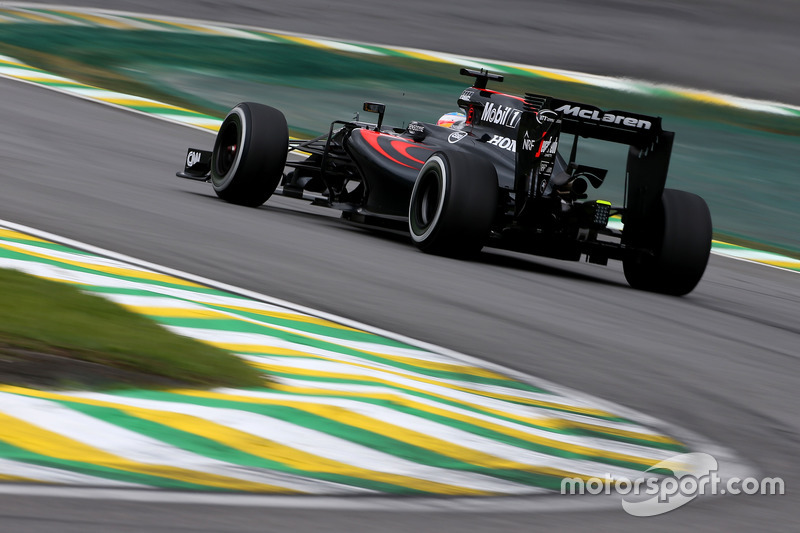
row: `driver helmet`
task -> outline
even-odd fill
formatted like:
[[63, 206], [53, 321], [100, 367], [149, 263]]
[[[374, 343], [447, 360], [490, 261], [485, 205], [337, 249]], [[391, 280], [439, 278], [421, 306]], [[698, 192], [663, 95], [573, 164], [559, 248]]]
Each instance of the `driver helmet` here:
[[451, 112], [443, 115], [438, 119], [437, 124], [438, 126], [447, 127], [452, 129], [459, 130], [463, 128], [465, 124], [466, 120], [466, 114], [459, 112]]

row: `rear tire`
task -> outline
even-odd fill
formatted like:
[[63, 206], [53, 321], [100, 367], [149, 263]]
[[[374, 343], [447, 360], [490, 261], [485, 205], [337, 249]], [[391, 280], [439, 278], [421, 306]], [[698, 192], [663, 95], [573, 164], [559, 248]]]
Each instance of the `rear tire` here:
[[415, 245], [421, 250], [428, 253], [451, 256], [466, 256], [478, 253], [487, 239], [496, 212], [498, 189], [496, 170], [490, 162], [465, 152], [448, 152], [440, 151], [431, 155], [420, 170], [411, 195], [408, 220], [410, 234]]
[[272, 195], [282, 176], [288, 153], [288, 128], [284, 115], [276, 109], [265, 105], [254, 103], [240, 103], [230, 111], [219, 129], [212, 154], [211, 169], [211, 182], [217, 195], [228, 202], [249, 207], [259, 207]]
[[710, 253], [712, 237], [712, 223], [709, 209], [705, 201], [697, 195], [679, 190], [665, 189], [657, 212], [646, 221], [647, 225], [641, 233], [646, 236], [641, 246], [652, 250], [654, 255], [639, 255], [626, 257], [623, 261], [624, 274], [629, 284], [634, 288], [678, 296], [687, 294], [694, 289], [704, 273]]

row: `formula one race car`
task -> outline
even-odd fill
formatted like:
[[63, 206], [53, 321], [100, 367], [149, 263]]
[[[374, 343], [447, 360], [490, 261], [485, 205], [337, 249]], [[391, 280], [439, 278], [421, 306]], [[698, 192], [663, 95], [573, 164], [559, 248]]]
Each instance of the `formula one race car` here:
[[[412, 121], [406, 128], [383, 127], [384, 104], [365, 103], [363, 109], [378, 114], [378, 122], [333, 121], [327, 134], [310, 140], [289, 140], [286, 117], [275, 108], [253, 103], [240, 103], [230, 111], [220, 128], [212, 151], [189, 149], [184, 170], [177, 176], [211, 183], [217, 195], [230, 203], [258, 207], [274, 194], [305, 199], [340, 211], [346, 220], [410, 233], [413, 243], [424, 252], [453, 256], [470, 256], [486, 246], [575, 261], [585, 256], [589, 262], [606, 265], [609, 259], [622, 260], [626, 279], [634, 288], [676, 295], [690, 293], [704, 274], [710, 252], [712, 228], [709, 210], [703, 199], [691, 193], [665, 188], [674, 134], [661, 129], [661, 118], [614, 110], [604, 111], [594, 106], [532, 94], [519, 97], [487, 89], [487, 81], [502, 82], [502, 75], [465, 69], [460, 73], [475, 78], [474, 84], [461, 93], [457, 105], [464, 111], [461, 123], [450, 127]], [[579, 136], [628, 145], [624, 206], [598, 200], [588, 200], [587, 189], [602, 186], [608, 170], [576, 163]], [[574, 135], [568, 161], [558, 151], [561, 135]], [[609, 224], [609, 216], [620, 215], [623, 226]], [[290, 151], [302, 157], [286, 159]]]

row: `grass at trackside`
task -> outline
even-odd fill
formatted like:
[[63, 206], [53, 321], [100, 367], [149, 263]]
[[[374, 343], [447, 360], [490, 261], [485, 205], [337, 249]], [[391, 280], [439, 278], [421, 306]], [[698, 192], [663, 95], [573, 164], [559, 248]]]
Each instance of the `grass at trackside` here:
[[[235, 101], [220, 101], [226, 89], [234, 88], [253, 97], [275, 94], [267, 87], [275, 85], [281, 98], [293, 90], [299, 92], [307, 109], [314, 110], [316, 104], [324, 103], [327, 111], [341, 104], [332, 95], [352, 95], [355, 102], [360, 99], [359, 86], [384, 98], [395, 98], [405, 106], [420, 104], [418, 111], [439, 111], [442, 103], [451, 103], [466, 83], [454, 65], [402, 57], [375, 56], [303, 46], [288, 42], [263, 41], [185, 33], [142, 31], [121, 31], [114, 29], [32, 24], [4, 25], [0, 53], [21, 59], [46, 70], [103, 88], [138, 94], [216, 116], [224, 116]], [[770, 115], [751, 110], [713, 106], [705, 101], [693, 101], [672, 96], [667, 93], [641, 94], [520, 74], [512, 69], [502, 87], [504, 91], [521, 94], [527, 91], [557, 95], [562, 98], [593, 103], [600, 106], [665, 116], [686, 117], [788, 135], [800, 135], [800, 124], [795, 116]], [[175, 86], [169, 87], [160, 68], [175, 75]], [[208, 92], [199, 89], [205, 86], [216, 87]]]
[[[45, 384], [63, 388], [74, 385], [93, 388], [103, 388], [119, 386], [188, 386], [195, 387], [228, 386], [240, 387], [264, 385], [264, 375], [234, 356], [208, 345], [172, 333], [146, 318], [100, 297], [84, 293], [72, 286], [27, 275], [16, 271], [0, 269], [0, 383], [30, 385]], [[18, 371], [19, 367], [27, 369], [21, 377]], [[66, 369], [64, 376], [52, 375]]]

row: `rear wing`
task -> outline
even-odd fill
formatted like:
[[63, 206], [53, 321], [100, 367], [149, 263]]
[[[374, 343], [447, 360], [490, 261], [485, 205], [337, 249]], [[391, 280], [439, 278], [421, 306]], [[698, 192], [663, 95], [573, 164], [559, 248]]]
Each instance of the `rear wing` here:
[[654, 138], [663, 133], [660, 117], [656, 117], [617, 110], [604, 110], [591, 105], [536, 95], [526, 94], [525, 103], [525, 109], [537, 112], [541, 109], [548, 109], [560, 114], [562, 118], [562, 132], [597, 139], [634, 146], [644, 146], [650, 144]]
[[674, 133], [662, 129], [661, 118], [616, 110], [604, 110], [591, 105], [526, 93], [523, 115], [518, 128], [515, 185], [516, 194], [528, 198], [535, 198], [545, 190], [552, 174], [556, 148], [561, 134], [575, 135], [570, 162], [574, 164], [579, 137], [589, 138], [629, 145], [626, 173], [625, 221], [644, 218], [649, 210], [657, 206], [662, 194], [666, 180], [674, 137]]

